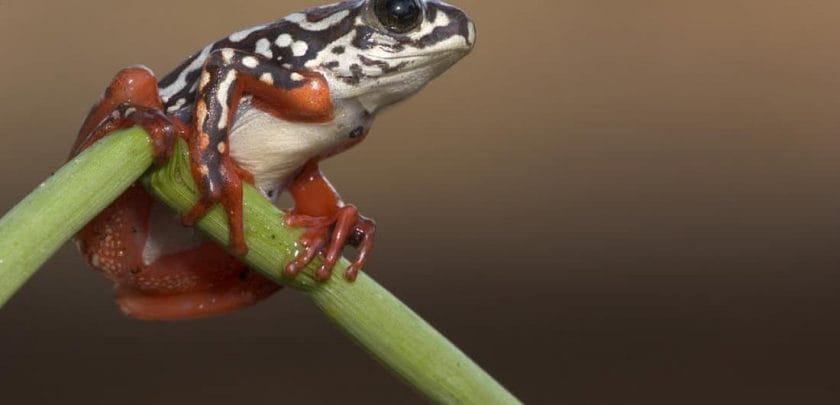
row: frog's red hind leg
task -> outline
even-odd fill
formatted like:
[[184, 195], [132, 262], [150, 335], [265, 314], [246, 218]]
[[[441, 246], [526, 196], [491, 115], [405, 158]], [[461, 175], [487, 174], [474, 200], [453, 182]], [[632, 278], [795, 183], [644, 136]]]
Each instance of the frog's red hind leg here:
[[[277, 291], [279, 286], [261, 275], [252, 271], [217, 245], [209, 241], [200, 239], [195, 243], [187, 243], [182, 247], [157, 246], [157, 241], [151, 240], [154, 229], [158, 224], [173, 222], [174, 227], [164, 231], [193, 232], [192, 228], [180, 228], [174, 215], [169, 215], [164, 207], [154, 208], [155, 200], [139, 185], [134, 185], [86, 226], [77, 236], [80, 249], [89, 263], [115, 282], [117, 287], [117, 301], [124, 313], [136, 318], [158, 320], [188, 319], [224, 313], [251, 305]], [[150, 253], [165, 248], [166, 252]]]
[[[155, 249], [161, 235], [153, 236], [150, 228], [155, 200], [139, 185], [134, 185], [80, 231], [77, 235], [79, 246], [89, 263], [117, 283], [117, 302], [128, 315], [143, 319], [186, 319], [217, 314], [248, 306], [268, 296], [279, 288], [275, 283], [253, 272], [218, 246], [208, 241], [203, 241], [197, 246], [163, 246], [170, 253], [148, 256], [148, 251]], [[185, 132], [188, 128], [177, 119], [171, 119], [165, 115], [154, 75], [145, 67], [129, 67], [119, 72], [84, 121], [71, 155], [76, 155], [115, 129], [139, 124], [151, 135], [156, 156], [160, 158], [169, 155], [176, 136]], [[167, 217], [176, 227], [172, 232], [194, 232], [189, 229], [178, 227], [174, 217]]]
[[112, 131], [118, 129], [138, 125], [144, 128], [152, 138], [154, 151], [159, 160], [170, 155], [177, 135], [183, 134], [186, 128], [179, 120], [171, 119], [162, 111], [163, 105], [158, 93], [157, 80], [150, 70], [142, 66], [132, 66], [122, 70], [116, 75], [99, 100], [93, 107], [83, 123], [71, 152], [71, 157], [76, 155]]

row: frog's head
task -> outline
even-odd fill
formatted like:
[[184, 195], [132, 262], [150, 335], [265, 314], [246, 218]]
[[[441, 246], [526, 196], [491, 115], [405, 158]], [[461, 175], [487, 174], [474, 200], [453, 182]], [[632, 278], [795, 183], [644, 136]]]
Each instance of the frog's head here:
[[308, 66], [319, 70], [327, 76], [334, 99], [358, 99], [372, 112], [402, 99], [419, 90], [432, 79], [441, 74], [471, 50], [475, 40], [475, 27], [463, 11], [436, 0], [366, 0], [345, 2], [344, 6], [353, 5], [339, 12], [354, 20], [352, 28], [319, 52], [318, 56], [309, 62]]

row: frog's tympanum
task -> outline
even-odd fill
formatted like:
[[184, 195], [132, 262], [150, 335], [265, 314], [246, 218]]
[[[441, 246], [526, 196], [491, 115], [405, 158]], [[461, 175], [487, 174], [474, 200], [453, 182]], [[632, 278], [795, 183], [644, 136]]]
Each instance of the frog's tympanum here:
[[[224, 206], [230, 229], [230, 250], [235, 256], [247, 253], [243, 227], [242, 182], [251, 183], [275, 202], [282, 191], [288, 191], [295, 204], [285, 219], [288, 225], [305, 228], [297, 258], [283, 270], [293, 277], [319, 253], [323, 262], [315, 276], [326, 281], [346, 244], [356, 247], [358, 252], [344, 276], [353, 281], [372, 250], [375, 225], [352, 205], [345, 204], [318, 168], [318, 162], [364, 140], [378, 111], [413, 94], [469, 52], [475, 40], [474, 25], [461, 10], [435, 0], [353, 0], [306, 10], [270, 23], [236, 32], [201, 49], [159, 81], [146, 67], [136, 66], [121, 70], [85, 119], [72, 152], [74, 156], [114, 129], [140, 125], [151, 135], [156, 156], [165, 161], [179, 136], [188, 142], [192, 174], [202, 197], [181, 220], [192, 225], [217, 203]], [[278, 287], [191, 229], [182, 227], [169, 211], [151, 198], [142, 187], [136, 184], [78, 233], [77, 241], [89, 262], [116, 282], [118, 304], [126, 314], [143, 319], [184, 319], [216, 314], [248, 306], [272, 294]]]

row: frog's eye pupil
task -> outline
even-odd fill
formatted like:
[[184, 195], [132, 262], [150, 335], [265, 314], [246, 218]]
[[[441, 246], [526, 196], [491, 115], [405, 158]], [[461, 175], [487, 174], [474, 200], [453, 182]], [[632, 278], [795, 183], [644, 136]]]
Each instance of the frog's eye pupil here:
[[414, 29], [420, 24], [422, 16], [422, 9], [419, 0], [374, 0], [374, 11], [381, 24], [387, 29], [392, 32], [399, 33], [405, 33]]

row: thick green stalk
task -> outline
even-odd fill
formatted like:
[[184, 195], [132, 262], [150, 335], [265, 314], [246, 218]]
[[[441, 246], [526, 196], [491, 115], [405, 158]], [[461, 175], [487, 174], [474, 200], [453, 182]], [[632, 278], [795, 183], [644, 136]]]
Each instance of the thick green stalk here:
[[[243, 259], [252, 267], [276, 281], [290, 286], [307, 294], [323, 312], [346, 333], [382, 363], [398, 374], [410, 385], [436, 403], [485, 404], [501, 404], [518, 403], [517, 399], [442, 335], [386, 290], [362, 272], [354, 283], [347, 282], [342, 275], [348, 263], [343, 258], [334, 270], [332, 279], [325, 283], [316, 282], [312, 276], [315, 263], [299, 276], [293, 279], [286, 278], [280, 269], [294, 257], [298, 248], [297, 239], [301, 231], [287, 228], [282, 223], [282, 213], [252, 187], [247, 186], [244, 192], [246, 237], [250, 250]], [[161, 200], [177, 211], [183, 213], [191, 207], [198, 195], [189, 170], [185, 148], [180, 144], [178, 150], [168, 164], [146, 176], [146, 187]], [[227, 245], [228, 233], [226, 218], [218, 206], [196, 225], [222, 245]]]
[[107, 137], [68, 163], [20, 202], [0, 220], [0, 308], [53, 253], [117, 197], [149, 167], [153, 159], [147, 135], [142, 130], [132, 129]]
[[[324, 313], [366, 350], [428, 398], [439, 403], [519, 403], [516, 399], [456, 347], [386, 290], [362, 272], [354, 284], [347, 282], [341, 276], [348, 263], [344, 259], [337, 265], [332, 279], [324, 284], [312, 278], [312, 266], [295, 279], [284, 278], [280, 270], [296, 253], [300, 231], [286, 228], [282, 223], [282, 213], [248, 185], [245, 190], [246, 237], [251, 251], [243, 260], [276, 281], [306, 293]], [[138, 128], [113, 133], [67, 164], [0, 220], [0, 306], [67, 240], [118, 196], [146, 170], [153, 159], [147, 135]], [[153, 170], [144, 180], [150, 191], [179, 212], [187, 210], [197, 198], [197, 191], [189, 171], [185, 145], [180, 141], [177, 152], [167, 165]], [[222, 244], [226, 244], [228, 234], [226, 217], [217, 206], [197, 226]]]

